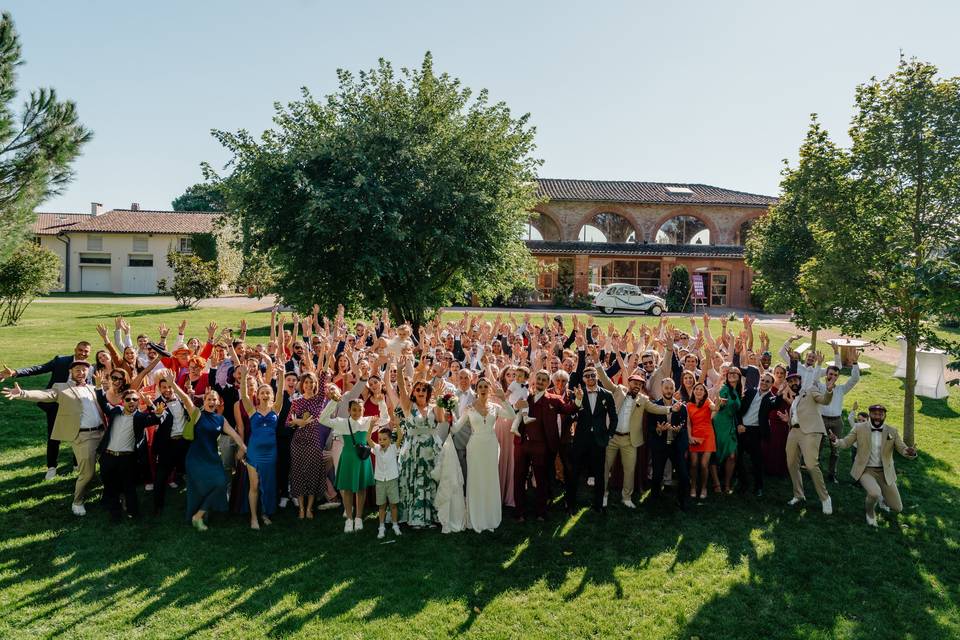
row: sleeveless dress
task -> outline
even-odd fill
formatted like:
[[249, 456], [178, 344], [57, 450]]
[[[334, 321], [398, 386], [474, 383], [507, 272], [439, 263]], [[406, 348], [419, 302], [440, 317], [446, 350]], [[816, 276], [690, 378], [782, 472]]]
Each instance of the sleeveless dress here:
[[[277, 483], [277, 426], [278, 418], [276, 413], [272, 411], [265, 415], [256, 410], [249, 419], [250, 429], [250, 437], [247, 445], [248, 449], [246, 459], [248, 464], [256, 470], [259, 481], [259, 500], [261, 508], [264, 514], [271, 515], [276, 511]], [[249, 500], [245, 500], [243, 512], [249, 514]], [[244, 485], [244, 495], [249, 492], [249, 478]]]
[[411, 406], [411, 416], [406, 417], [398, 406], [404, 433], [404, 439], [400, 455], [400, 467], [399, 484], [400, 492], [399, 517], [401, 521], [413, 526], [431, 526], [438, 520], [434, 503], [437, 491], [437, 482], [433, 477], [434, 468], [440, 453], [440, 447], [435, 437], [437, 426], [433, 411], [429, 407], [425, 416], [416, 406]]
[[303, 397], [297, 398], [293, 401], [287, 419], [287, 424], [292, 426], [292, 419], [301, 417], [307, 411], [312, 415], [312, 421], [302, 427], [296, 427], [291, 441], [290, 472], [290, 493], [294, 497], [323, 495], [323, 483], [325, 472], [325, 466], [323, 453], [326, 437], [330, 432], [329, 428], [321, 425], [317, 420], [326, 404], [326, 398], [318, 394], [308, 399]]
[[343, 441], [343, 445], [337, 469], [335, 486], [338, 490], [356, 492], [364, 490], [369, 487], [374, 486], [375, 482], [370, 458], [362, 460], [357, 456], [355, 444], [366, 445], [366, 426], [347, 417], [354, 433], [350, 434], [349, 429], [336, 429]]
[[770, 430], [769, 437], [761, 441], [761, 449], [765, 475], [785, 477], [789, 474], [786, 460], [786, 444], [790, 429], [789, 425], [779, 417], [778, 412], [783, 412], [789, 414], [790, 404], [781, 397], [778, 397], [775, 404], [769, 412], [769, 422]]
[[515, 507], [514, 494], [514, 452], [515, 436], [511, 431], [513, 419], [497, 418], [495, 429], [500, 448], [499, 467], [500, 491], [502, 498], [503, 505], [510, 507]]
[[696, 403], [688, 401], [687, 406], [688, 415], [691, 422], [691, 433], [693, 437], [703, 439], [703, 441], [697, 444], [690, 443], [689, 448], [690, 452], [712, 452], [716, 451], [716, 442], [714, 430], [711, 419], [711, 412], [710, 405], [705, 401], [702, 407], [697, 407]]
[[716, 440], [716, 457], [719, 464], [736, 453], [737, 445], [737, 436], [736, 427], [738, 423], [738, 414], [741, 402], [740, 397], [725, 384], [718, 391], [718, 397], [727, 399], [727, 403], [712, 417]]
[[202, 410], [194, 428], [194, 439], [190, 445], [185, 460], [187, 484], [187, 516], [189, 520], [198, 510], [211, 511], [227, 511], [226, 479], [217, 444], [223, 428], [224, 420], [223, 416]]
[[472, 407], [467, 409], [456, 424], [461, 425], [469, 421], [472, 428], [472, 434], [466, 446], [467, 467], [470, 471], [466, 480], [468, 526], [477, 532], [492, 531], [498, 527], [502, 518], [502, 505], [500, 489], [499, 464], [500, 449], [494, 425], [500, 417], [512, 420], [514, 416], [513, 408], [504, 408], [492, 403], [488, 403], [486, 416], [482, 415]]

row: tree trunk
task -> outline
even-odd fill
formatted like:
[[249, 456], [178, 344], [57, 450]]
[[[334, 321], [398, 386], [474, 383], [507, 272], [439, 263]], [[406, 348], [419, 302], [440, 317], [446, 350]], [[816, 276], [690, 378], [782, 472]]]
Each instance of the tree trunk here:
[[814, 328], [811, 332], [811, 349], [815, 354], [817, 347], [818, 329]]
[[914, 430], [914, 415], [916, 372], [916, 361], [917, 339], [907, 337], [907, 345], [904, 386], [903, 425], [903, 439], [908, 446], [914, 446], [915, 441]]

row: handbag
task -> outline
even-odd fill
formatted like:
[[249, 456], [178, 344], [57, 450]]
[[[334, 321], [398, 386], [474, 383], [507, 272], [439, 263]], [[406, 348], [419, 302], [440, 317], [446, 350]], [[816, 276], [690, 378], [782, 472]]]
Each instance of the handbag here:
[[361, 461], [366, 460], [371, 456], [371, 448], [363, 444], [357, 444], [354, 435], [352, 428], [352, 420], [347, 417], [348, 427], [353, 442], [356, 454]]
[[189, 412], [187, 416], [182, 434], [184, 439], [191, 441], [195, 439], [195, 425], [200, 413], [199, 409], [195, 408], [193, 412]]

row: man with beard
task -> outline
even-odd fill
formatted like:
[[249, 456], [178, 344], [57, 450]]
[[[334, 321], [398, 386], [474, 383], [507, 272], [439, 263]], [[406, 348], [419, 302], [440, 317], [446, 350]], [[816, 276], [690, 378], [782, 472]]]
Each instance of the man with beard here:
[[762, 497], [763, 490], [762, 440], [769, 436], [769, 413], [776, 403], [777, 398], [771, 392], [774, 382], [772, 374], [764, 371], [759, 380], [759, 387], [747, 388], [744, 392], [738, 415], [739, 421], [737, 432], [739, 454], [736, 459], [740, 486], [746, 488], [745, 478], [746, 474], [745, 459], [749, 456], [753, 474], [755, 496]]
[[651, 412], [647, 422], [649, 446], [652, 452], [653, 466], [653, 473], [651, 491], [651, 498], [656, 500], [660, 497], [666, 461], [670, 460], [672, 467], [676, 471], [679, 482], [678, 502], [681, 510], [686, 510], [689, 490], [689, 471], [686, 456], [689, 445], [687, 425], [688, 416], [685, 403], [675, 402], [674, 398], [676, 390], [673, 378], [664, 378], [661, 383], [662, 397], [653, 403], [664, 407], [678, 407], [667, 415], [656, 415]]
[[877, 404], [869, 407], [869, 421], [858, 422], [850, 433], [841, 440], [831, 433], [831, 442], [840, 448], [847, 448], [855, 443], [857, 447], [857, 454], [851, 469], [851, 476], [863, 486], [867, 493], [865, 504], [866, 521], [868, 525], [877, 527], [876, 508], [882, 497], [891, 512], [900, 513], [903, 507], [896, 483], [896, 475], [893, 458], [894, 450], [910, 460], [916, 458], [916, 450], [906, 445], [895, 428], [885, 423], [886, 409], [883, 405]]
[[789, 412], [779, 412], [779, 417], [790, 426], [786, 447], [787, 466], [792, 481], [794, 495], [788, 504], [792, 506], [805, 502], [805, 498], [800, 467], [801, 454], [805, 466], [812, 479], [825, 516], [832, 514], [832, 501], [827, 491], [822, 472], [819, 465], [819, 450], [821, 441], [826, 434], [824, 422], [819, 410], [820, 406], [830, 404], [833, 393], [833, 382], [827, 382], [825, 394], [816, 386], [804, 388], [800, 374], [794, 373], [787, 376], [786, 383], [796, 396], [790, 407]]

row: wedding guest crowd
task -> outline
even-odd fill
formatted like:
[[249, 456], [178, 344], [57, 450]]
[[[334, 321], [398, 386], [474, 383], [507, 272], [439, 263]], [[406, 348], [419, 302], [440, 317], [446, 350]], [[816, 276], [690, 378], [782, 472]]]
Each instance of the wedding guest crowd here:
[[[852, 475], [866, 490], [866, 521], [875, 527], [877, 506], [902, 510], [891, 452], [914, 458], [878, 404], [844, 436], [843, 399], [861, 377], [856, 361], [846, 382], [840, 383], [839, 352], [824, 370], [822, 353], [794, 351], [795, 335], [778, 351], [784, 362], [773, 363], [768, 337], [746, 315], [740, 333], [729, 332], [723, 318], [719, 337], [711, 334], [708, 317], [690, 318], [687, 332], [662, 319], [653, 328], [631, 321], [625, 331], [586, 324], [574, 315], [568, 330], [562, 317], [500, 316], [491, 321], [466, 312], [454, 321], [437, 320], [420, 327], [392, 326], [386, 311], [348, 326], [342, 305], [333, 319], [322, 317], [315, 305], [311, 314], [286, 320], [274, 307], [267, 341], [248, 340], [245, 320], [237, 331], [208, 324], [205, 340], [187, 336], [185, 320], [170, 345], [170, 330], [162, 324], [153, 338], [142, 332], [133, 340], [129, 322], [117, 317], [112, 337], [103, 324], [96, 327], [103, 345], [90, 362], [91, 343], [80, 340], [73, 352], [32, 367], [0, 370], [0, 380], [14, 378], [4, 397], [37, 402], [46, 415], [48, 440], [45, 479], [56, 478], [59, 442], [71, 444], [77, 472], [71, 510], [82, 517], [99, 461], [103, 505], [113, 521], [140, 516], [139, 485], [152, 494], [153, 513], [163, 512], [169, 491], [186, 484], [187, 518], [197, 530], [207, 530], [211, 512], [231, 510], [246, 515], [253, 530], [270, 524], [278, 511], [295, 506], [299, 519], [312, 519], [317, 508], [342, 511], [345, 534], [362, 531], [367, 504], [376, 504], [380, 539], [387, 529], [439, 527], [445, 533], [496, 530], [506, 512], [521, 523], [530, 516], [544, 521], [554, 509], [575, 513], [585, 484], [593, 511], [605, 513], [611, 490], [629, 510], [648, 489], [647, 503], [659, 503], [669, 485], [679, 508], [750, 488], [762, 498], [766, 475], [790, 476], [793, 488], [792, 506], [806, 502], [803, 474], [809, 475], [824, 514], [833, 513], [829, 485], [837, 482], [837, 449], [857, 445]], [[17, 379], [51, 373], [46, 391], [23, 391]], [[831, 448], [826, 476], [819, 466], [824, 442]]]

